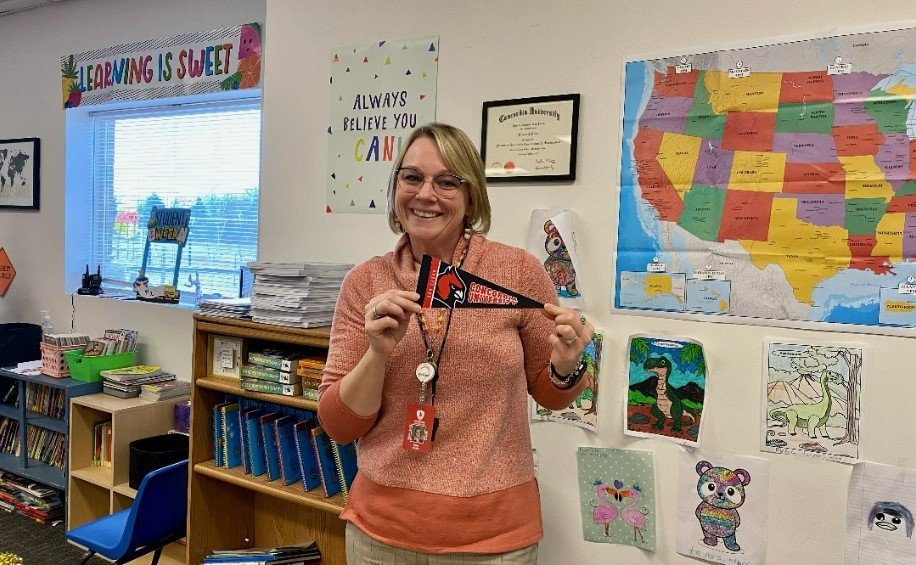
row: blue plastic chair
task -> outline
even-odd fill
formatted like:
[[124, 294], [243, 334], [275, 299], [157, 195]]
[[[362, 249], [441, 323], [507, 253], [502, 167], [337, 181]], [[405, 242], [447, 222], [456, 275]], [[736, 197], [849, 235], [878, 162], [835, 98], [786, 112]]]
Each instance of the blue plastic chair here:
[[73, 529], [65, 534], [68, 539], [87, 548], [87, 552], [80, 561], [80, 565], [85, 565], [93, 555], [99, 554], [119, 564], [126, 563], [151, 552], [155, 552], [151, 565], [157, 565], [163, 547], [185, 536], [186, 531], [187, 509], [188, 459], [151, 471], [142, 481], [131, 508], [98, 519]]

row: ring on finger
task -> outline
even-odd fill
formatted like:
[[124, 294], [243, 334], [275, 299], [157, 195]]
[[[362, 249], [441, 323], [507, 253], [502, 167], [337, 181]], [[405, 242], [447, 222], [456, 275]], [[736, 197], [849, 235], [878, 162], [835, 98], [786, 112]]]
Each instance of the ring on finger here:
[[569, 339], [564, 339], [564, 342], [568, 345], [572, 345], [576, 340], [576, 338], [567, 338]]
[[384, 316], [379, 313], [377, 308], [378, 304], [375, 304], [373, 308], [373, 316], [375, 320], [379, 319]]

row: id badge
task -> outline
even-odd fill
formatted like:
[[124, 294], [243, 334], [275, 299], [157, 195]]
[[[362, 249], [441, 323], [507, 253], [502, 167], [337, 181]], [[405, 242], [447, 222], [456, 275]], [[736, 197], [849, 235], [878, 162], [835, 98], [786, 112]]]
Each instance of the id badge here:
[[436, 407], [425, 403], [409, 403], [406, 408], [403, 434], [402, 447], [407, 451], [427, 453], [432, 449], [432, 438]]

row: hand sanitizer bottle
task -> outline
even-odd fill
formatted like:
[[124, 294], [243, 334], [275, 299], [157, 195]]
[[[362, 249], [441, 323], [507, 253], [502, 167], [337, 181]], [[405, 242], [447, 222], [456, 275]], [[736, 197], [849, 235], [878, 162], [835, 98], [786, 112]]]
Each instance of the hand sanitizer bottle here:
[[50, 314], [50, 310], [41, 310], [42, 318], [41, 326], [42, 330], [42, 335], [46, 335], [54, 332], [54, 326], [51, 320]]

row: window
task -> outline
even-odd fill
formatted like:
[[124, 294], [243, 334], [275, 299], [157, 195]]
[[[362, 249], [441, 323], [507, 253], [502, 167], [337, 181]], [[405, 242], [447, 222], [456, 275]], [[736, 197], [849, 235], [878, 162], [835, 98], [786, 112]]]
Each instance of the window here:
[[[138, 276], [146, 244], [146, 226], [153, 206], [191, 208], [188, 240], [182, 252], [178, 281], [182, 303], [191, 305], [204, 298], [239, 296], [241, 266], [257, 258], [261, 112], [259, 98], [239, 99], [113, 109], [98, 106], [70, 119], [68, 109], [68, 195], [68, 225], [72, 216], [78, 228], [68, 228], [68, 289], [73, 283], [72, 269], [101, 268], [105, 292], [131, 292], [132, 281]], [[151, 244], [145, 273], [151, 285], [172, 283], [177, 251], [176, 244]], [[74, 141], [88, 148], [82, 156], [70, 147]]]

